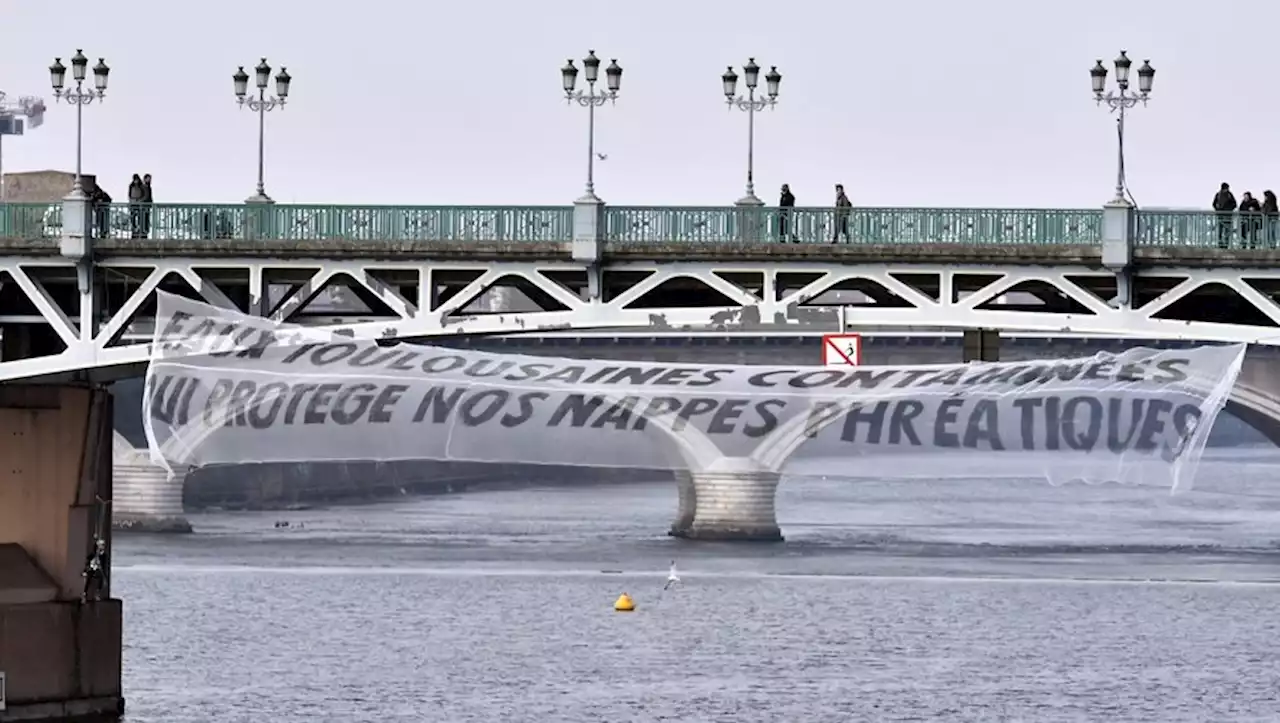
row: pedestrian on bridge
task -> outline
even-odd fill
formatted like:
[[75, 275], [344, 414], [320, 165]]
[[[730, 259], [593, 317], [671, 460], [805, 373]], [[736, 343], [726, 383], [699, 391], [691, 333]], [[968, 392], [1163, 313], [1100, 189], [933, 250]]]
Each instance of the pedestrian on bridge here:
[[1258, 235], [1262, 225], [1262, 207], [1258, 200], [1252, 196], [1251, 192], [1246, 191], [1243, 195], [1238, 210], [1241, 218], [1240, 223], [1240, 232], [1244, 247], [1255, 248], [1257, 244]]
[[128, 196], [130, 216], [130, 238], [138, 238], [143, 237], [143, 219], [143, 202], [145, 194], [144, 184], [140, 175], [134, 173], [128, 189]]
[[836, 193], [835, 206], [835, 224], [832, 243], [838, 243], [840, 237], [843, 233], [847, 243], [851, 241], [849, 230], [849, 217], [852, 205], [846, 194], [842, 184], [835, 184]]
[[108, 238], [112, 237], [111, 218], [111, 211], [112, 197], [100, 186], [95, 183], [94, 188], [90, 195], [90, 203], [92, 210], [92, 222], [96, 229], [95, 238]]
[[1237, 207], [1237, 203], [1228, 183], [1223, 182], [1213, 199], [1212, 208], [1217, 213], [1218, 229], [1218, 239], [1219, 247], [1223, 249], [1228, 248], [1232, 231], [1232, 215]]
[[142, 233], [142, 238], [148, 238], [151, 230], [153, 197], [152, 186], [152, 175], [148, 173], [142, 177], [143, 187], [143, 192]]
[[1277, 227], [1280, 223], [1280, 206], [1277, 202], [1277, 198], [1274, 192], [1270, 190], [1266, 190], [1263, 197], [1262, 210], [1264, 225], [1265, 242], [1268, 247], [1274, 249], [1277, 245]]
[[788, 184], [783, 183], [781, 187], [778, 217], [778, 229], [779, 241], [784, 243], [789, 240], [798, 241], [791, 226], [792, 212], [795, 206], [796, 199]]

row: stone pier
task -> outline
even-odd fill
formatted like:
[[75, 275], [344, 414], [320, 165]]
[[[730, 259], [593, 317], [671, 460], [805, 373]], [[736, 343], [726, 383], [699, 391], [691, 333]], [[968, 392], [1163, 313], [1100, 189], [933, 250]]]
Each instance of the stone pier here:
[[730, 458], [721, 460], [707, 469], [677, 473], [677, 480], [680, 490], [678, 515], [669, 534], [688, 539], [722, 541], [754, 541], [777, 542], [783, 539], [776, 517], [776, 492], [781, 474], [768, 470], [751, 460]]
[[186, 475], [183, 471], [172, 476], [163, 468], [153, 464], [146, 452], [135, 449], [123, 435], [114, 433], [114, 497], [112, 521], [116, 529], [154, 533], [191, 533], [193, 528], [184, 516], [183, 487]]
[[677, 483], [678, 497], [678, 508], [676, 517], [672, 524], [669, 535], [675, 537], [685, 537], [693, 522], [696, 512], [696, 490], [694, 486], [692, 473], [686, 470], [676, 470], [673, 474]]
[[[115, 720], [124, 711], [121, 685], [122, 605], [110, 595], [111, 526], [106, 501], [112, 497], [112, 420], [110, 395], [104, 390], [78, 386], [41, 386], [0, 384], [0, 670], [6, 674], [6, 709], [0, 712], [0, 721], [57, 721], [61, 723]], [[104, 576], [99, 599], [80, 600], [86, 586], [82, 576], [98, 537], [105, 543]]]

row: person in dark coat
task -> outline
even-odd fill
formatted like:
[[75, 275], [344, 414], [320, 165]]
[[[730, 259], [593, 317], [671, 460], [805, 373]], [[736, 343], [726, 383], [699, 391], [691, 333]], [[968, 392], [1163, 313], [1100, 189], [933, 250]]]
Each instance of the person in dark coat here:
[[779, 202], [778, 225], [779, 240], [784, 243], [789, 239], [797, 241], [794, 231], [791, 227], [793, 210], [795, 206], [796, 198], [789, 188], [789, 184], [782, 184]]
[[837, 243], [842, 233], [847, 242], [851, 241], [849, 230], [849, 217], [852, 205], [842, 184], [836, 184], [835, 189], [836, 193], [835, 206], [835, 226], [832, 243]]
[[152, 223], [152, 206], [153, 202], [152, 181], [152, 175], [148, 173], [142, 177], [143, 187], [143, 197], [142, 236], [145, 238], [149, 237]]
[[138, 174], [133, 174], [128, 190], [128, 197], [130, 216], [130, 238], [142, 238], [142, 219], [144, 191], [143, 181]]
[[1259, 201], [1249, 192], [1244, 192], [1238, 210], [1241, 217], [1240, 224], [1241, 236], [1245, 246], [1253, 249], [1257, 243], [1257, 236], [1262, 224], [1262, 207]]
[[1277, 203], [1277, 198], [1273, 191], [1266, 190], [1263, 197], [1262, 210], [1266, 245], [1273, 249], [1277, 247], [1277, 228], [1280, 223], [1280, 208]]
[[1218, 236], [1219, 248], [1228, 248], [1232, 232], [1232, 215], [1237, 207], [1237, 203], [1228, 183], [1223, 182], [1213, 199], [1212, 208], [1217, 214]]
[[90, 195], [91, 215], [92, 222], [95, 228], [94, 238], [108, 238], [112, 237], [111, 220], [111, 210], [112, 198], [102, 187], [95, 184], [95, 188]]

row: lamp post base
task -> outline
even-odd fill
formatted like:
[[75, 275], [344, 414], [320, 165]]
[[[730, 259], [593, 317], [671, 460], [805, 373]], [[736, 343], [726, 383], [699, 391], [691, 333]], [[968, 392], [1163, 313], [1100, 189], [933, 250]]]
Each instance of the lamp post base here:
[[86, 201], [90, 198], [81, 185], [74, 185], [68, 194], [63, 197], [62, 201]]
[[246, 204], [270, 204], [274, 203], [273, 199], [266, 195], [264, 191], [260, 193], [256, 193], [252, 196], [248, 197], [245, 201]]

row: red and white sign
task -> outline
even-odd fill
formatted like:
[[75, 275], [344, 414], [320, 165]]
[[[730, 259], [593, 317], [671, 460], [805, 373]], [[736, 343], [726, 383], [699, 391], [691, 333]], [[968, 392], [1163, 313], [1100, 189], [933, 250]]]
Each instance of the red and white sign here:
[[824, 366], [856, 366], [861, 364], [861, 338], [859, 334], [829, 334], [823, 336], [822, 356]]

